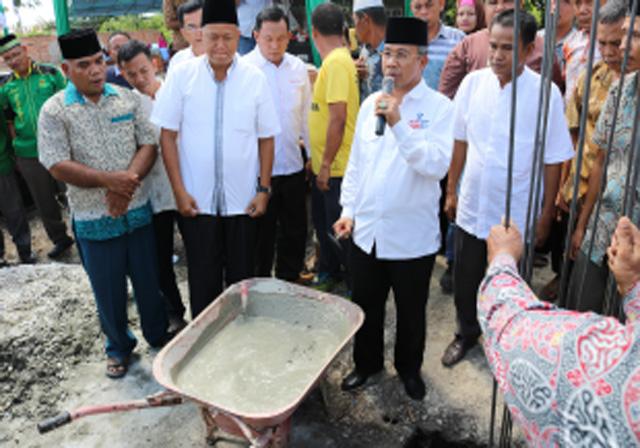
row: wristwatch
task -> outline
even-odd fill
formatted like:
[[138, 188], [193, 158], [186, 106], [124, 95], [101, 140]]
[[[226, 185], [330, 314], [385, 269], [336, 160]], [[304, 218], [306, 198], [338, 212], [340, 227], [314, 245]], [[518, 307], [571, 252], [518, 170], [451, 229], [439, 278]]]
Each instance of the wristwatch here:
[[256, 188], [256, 192], [259, 193], [265, 193], [270, 196], [272, 192], [272, 191], [271, 187], [266, 187], [259, 184], [258, 184]]

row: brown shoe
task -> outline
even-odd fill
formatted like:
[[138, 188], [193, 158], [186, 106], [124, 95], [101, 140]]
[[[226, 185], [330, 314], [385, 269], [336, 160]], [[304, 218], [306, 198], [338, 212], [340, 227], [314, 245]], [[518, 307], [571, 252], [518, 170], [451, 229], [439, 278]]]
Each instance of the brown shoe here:
[[451, 367], [453, 366], [463, 359], [468, 350], [472, 348], [478, 341], [472, 341], [466, 340], [460, 337], [456, 337], [447, 347], [441, 359], [441, 363], [446, 367]]

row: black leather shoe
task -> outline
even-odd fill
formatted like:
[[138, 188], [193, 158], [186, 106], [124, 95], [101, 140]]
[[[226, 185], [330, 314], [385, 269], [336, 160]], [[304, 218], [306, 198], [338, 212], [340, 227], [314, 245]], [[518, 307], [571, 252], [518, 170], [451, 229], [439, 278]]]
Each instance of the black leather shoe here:
[[346, 376], [343, 380], [341, 384], [341, 389], [344, 391], [350, 391], [365, 385], [370, 377], [375, 374], [365, 374], [358, 371], [354, 369], [353, 371]]
[[463, 359], [468, 350], [472, 348], [477, 342], [477, 340], [466, 340], [457, 336], [447, 347], [441, 359], [441, 363], [446, 367], [451, 367], [453, 366]]
[[37, 260], [35, 256], [30, 252], [29, 253], [21, 254], [19, 256], [20, 260], [20, 264], [36, 264]]
[[68, 237], [56, 243], [53, 248], [48, 254], [48, 257], [54, 259], [58, 258], [74, 244], [74, 239]]
[[424, 397], [426, 393], [426, 386], [419, 373], [408, 375], [399, 375], [404, 387], [407, 394], [411, 399], [421, 401]]

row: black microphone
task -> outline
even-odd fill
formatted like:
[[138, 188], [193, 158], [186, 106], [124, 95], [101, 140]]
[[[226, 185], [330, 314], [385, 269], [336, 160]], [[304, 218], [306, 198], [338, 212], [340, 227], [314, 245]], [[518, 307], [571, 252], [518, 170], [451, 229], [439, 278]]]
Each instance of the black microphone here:
[[[386, 94], [391, 94], [394, 88], [394, 78], [388, 76], [383, 78], [382, 85], [382, 92]], [[383, 136], [386, 123], [386, 118], [382, 115], [377, 115], [375, 134], [379, 136]]]

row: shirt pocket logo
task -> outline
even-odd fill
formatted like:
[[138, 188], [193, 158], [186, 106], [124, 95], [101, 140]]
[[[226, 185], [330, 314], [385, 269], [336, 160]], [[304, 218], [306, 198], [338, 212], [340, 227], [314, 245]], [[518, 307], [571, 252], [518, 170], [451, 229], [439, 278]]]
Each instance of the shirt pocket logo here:
[[118, 123], [133, 120], [135, 114], [131, 113], [127, 113], [129, 114], [125, 114], [117, 116], [111, 118], [111, 123]]

